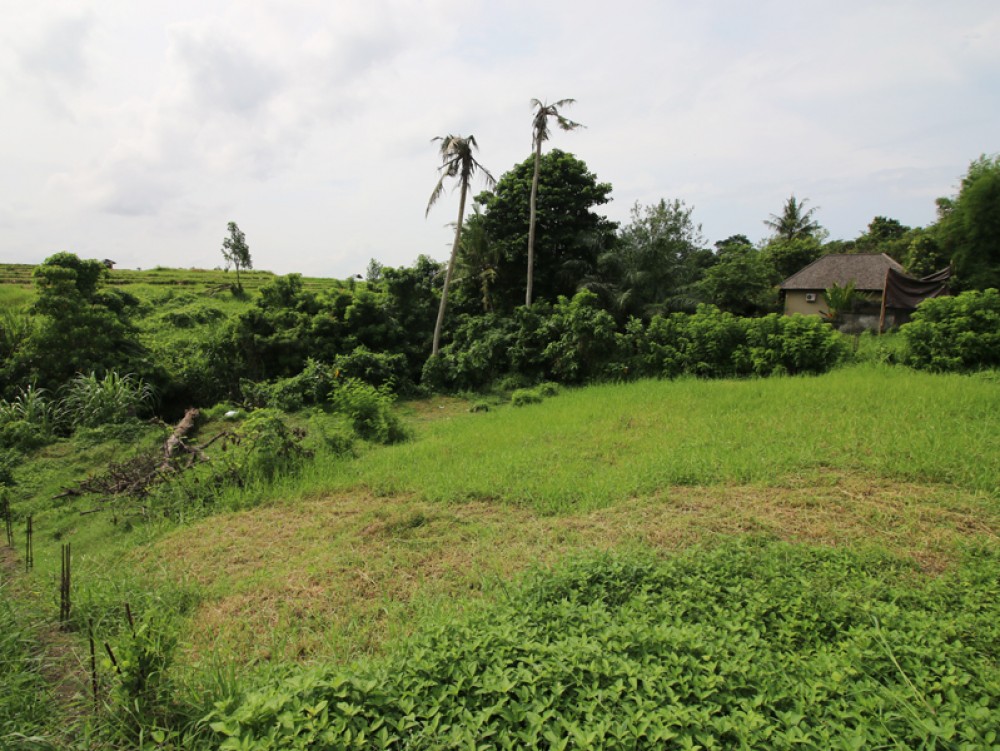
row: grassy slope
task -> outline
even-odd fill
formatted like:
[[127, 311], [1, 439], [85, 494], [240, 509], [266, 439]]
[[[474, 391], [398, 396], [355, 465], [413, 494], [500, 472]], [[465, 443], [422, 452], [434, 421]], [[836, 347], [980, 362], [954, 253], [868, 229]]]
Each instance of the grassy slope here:
[[672, 486], [729, 483], [770, 483], [796, 473], [824, 468], [857, 471], [912, 481], [952, 484], [966, 490], [1000, 493], [1000, 390], [996, 383], [959, 376], [937, 376], [891, 369], [849, 368], [822, 377], [713, 382], [689, 380], [601, 386], [567, 393], [545, 404], [516, 411], [470, 415], [430, 425], [418, 441], [375, 452], [355, 464], [320, 467], [315, 486], [349, 488], [359, 484], [378, 494], [411, 492], [435, 501], [492, 500], [520, 505], [544, 513], [584, 511], [650, 495]]

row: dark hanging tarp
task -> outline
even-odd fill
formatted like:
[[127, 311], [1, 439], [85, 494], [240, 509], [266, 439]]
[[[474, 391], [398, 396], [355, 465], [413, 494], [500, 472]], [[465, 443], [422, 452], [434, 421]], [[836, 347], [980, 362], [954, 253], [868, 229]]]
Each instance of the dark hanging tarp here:
[[951, 276], [950, 266], [921, 279], [914, 279], [901, 272], [891, 268], [887, 270], [883, 307], [907, 310], [914, 310], [920, 302], [926, 299], [950, 295], [948, 283]]

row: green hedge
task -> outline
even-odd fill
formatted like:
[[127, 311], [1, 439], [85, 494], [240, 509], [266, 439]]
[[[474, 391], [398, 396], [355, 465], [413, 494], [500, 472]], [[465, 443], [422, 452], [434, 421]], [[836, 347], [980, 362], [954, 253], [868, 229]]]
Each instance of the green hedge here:
[[953, 297], [945, 297], [927, 300], [920, 304], [910, 321], [899, 329], [908, 346], [906, 362], [914, 367], [934, 371], [966, 371], [1000, 367], [1000, 293], [995, 288], [982, 291], [969, 291]]

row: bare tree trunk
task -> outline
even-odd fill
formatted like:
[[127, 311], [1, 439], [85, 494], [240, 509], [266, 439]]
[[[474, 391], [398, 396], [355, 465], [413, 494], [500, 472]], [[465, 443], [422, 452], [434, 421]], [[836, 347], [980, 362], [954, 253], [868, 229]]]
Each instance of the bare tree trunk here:
[[432, 356], [437, 355], [440, 347], [440, 340], [447, 304], [449, 288], [455, 265], [461, 237], [468, 182], [463, 180], [460, 197], [460, 203], [458, 219], [452, 251], [447, 269], [433, 337]]
[[539, 179], [541, 152], [541, 140], [536, 138], [536, 145], [534, 171], [529, 204], [529, 225], [527, 271], [526, 307], [531, 307], [533, 296], [533, 281], [534, 251], [536, 216], [536, 202]]

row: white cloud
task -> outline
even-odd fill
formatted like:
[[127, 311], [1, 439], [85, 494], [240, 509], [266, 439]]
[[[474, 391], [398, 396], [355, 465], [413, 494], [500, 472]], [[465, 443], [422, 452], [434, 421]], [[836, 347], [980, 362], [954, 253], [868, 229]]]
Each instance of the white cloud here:
[[0, 30], [0, 96], [7, 116], [0, 156], [9, 168], [0, 174], [0, 250], [7, 259], [38, 260], [53, 249], [95, 247], [131, 265], [215, 265], [226, 221], [241, 222], [259, 268], [341, 276], [361, 270], [372, 255], [389, 264], [409, 264], [419, 253], [446, 256], [451, 206], [423, 215], [438, 163], [431, 137], [448, 133], [475, 134], [485, 163], [497, 176], [530, 154], [530, 97], [578, 99], [567, 113], [588, 129], [554, 136], [551, 146], [574, 152], [615, 189], [611, 218], [625, 219], [631, 203], [678, 197], [693, 205], [710, 242], [735, 232], [762, 236], [762, 220], [792, 192], [811, 199], [834, 236], [850, 236], [877, 214], [893, 215], [910, 224], [934, 220], [933, 196], [947, 194], [972, 157], [997, 148], [991, 126], [998, 118], [1000, 10], [979, 0], [944, 6], [922, 0], [871, 3], [849, 0], [831, 6], [776, 0], [703, 4], [627, 0], [612, 7], [592, 0], [543, 3], [440, 0], [347, 0], [333, 4], [316, 0], [178, 0], [170, 5], [84, 0], [71, 16], [58, 3], [41, 0], [14, 13], [18, 34]]

